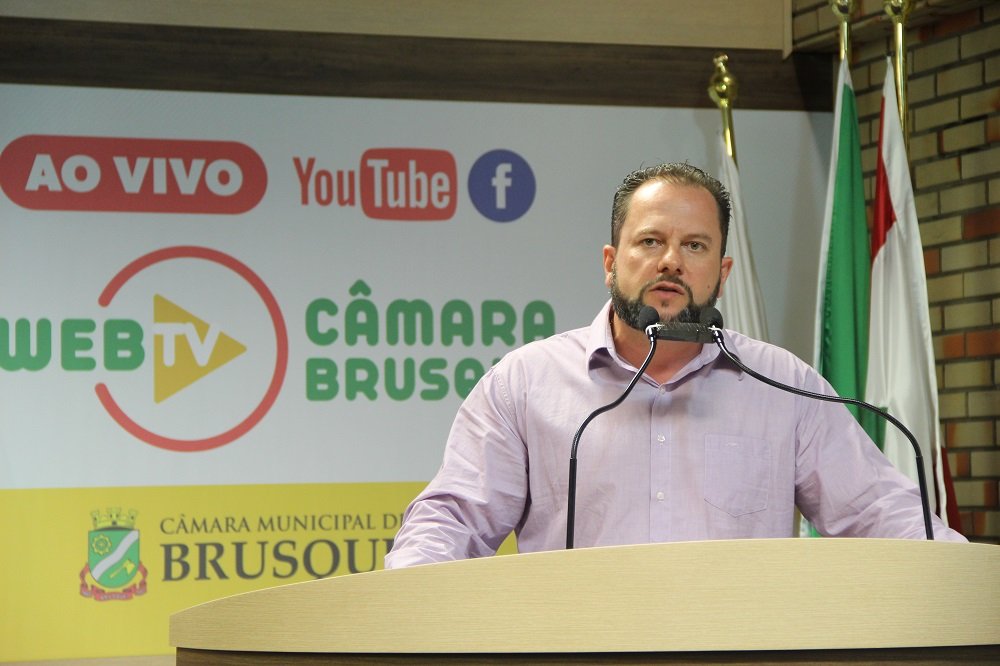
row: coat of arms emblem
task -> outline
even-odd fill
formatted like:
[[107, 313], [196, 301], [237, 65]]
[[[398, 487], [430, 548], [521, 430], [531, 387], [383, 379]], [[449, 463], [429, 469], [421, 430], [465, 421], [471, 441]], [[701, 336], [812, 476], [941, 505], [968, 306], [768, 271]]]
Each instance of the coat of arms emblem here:
[[[82, 596], [91, 597], [98, 601], [113, 600], [128, 600], [147, 591], [146, 577], [147, 572], [140, 559], [140, 533], [135, 527], [137, 511], [131, 510], [126, 512], [114, 507], [106, 511], [98, 510], [91, 512], [93, 527], [88, 534], [88, 555], [87, 564], [80, 573], [80, 592]], [[138, 576], [140, 581], [134, 582]]]

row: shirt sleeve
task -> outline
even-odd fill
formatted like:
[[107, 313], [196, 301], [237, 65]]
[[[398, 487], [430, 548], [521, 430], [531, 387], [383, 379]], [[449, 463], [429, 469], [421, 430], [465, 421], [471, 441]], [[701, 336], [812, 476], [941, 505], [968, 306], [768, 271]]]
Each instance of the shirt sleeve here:
[[385, 558], [385, 568], [398, 568], [427, 563], [492, 555], [503, 541], [522, 519], [527, 501], [527, 455], [523, 435], [519, 429], [508, 385], [494, 367], [486, 373], [461, 406], [451, 428], [441, 467], [435, 477], [408, 507], [391, 551]]
[[[908, 477], [898, 471], [876, 446], [844, 405], [800, 397], [796, 403], [799, 413], [797, 432], [796, 502], [802, 513], [822, 535], [841, 537], [896, 538], [922, 539], [926, 537], [919, 487]], [[962, 535], [946, 526], [937, 516], [931, 515], [934, 540], [967, 541]], [[805, 378], [806, 390], [833, 395], [833, 389], [821, 378], [810, 371]]]

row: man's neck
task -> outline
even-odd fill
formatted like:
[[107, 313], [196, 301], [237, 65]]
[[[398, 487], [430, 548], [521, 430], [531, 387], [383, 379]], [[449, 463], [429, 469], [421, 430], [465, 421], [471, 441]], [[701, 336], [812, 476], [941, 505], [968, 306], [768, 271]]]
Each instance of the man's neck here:
[[[657, 382], [662, 384], [669, 380], [702, 351], [702, 343], [667, 341], [660, 340], [657, 344], [656, 352], [645, 373]], [[650, 343], [644, 332], [639, 331], [627, 325], [612, 311], [611, 324], [613, 341], [618, 355], [636, 367], [640, 367], [649, 351]]]

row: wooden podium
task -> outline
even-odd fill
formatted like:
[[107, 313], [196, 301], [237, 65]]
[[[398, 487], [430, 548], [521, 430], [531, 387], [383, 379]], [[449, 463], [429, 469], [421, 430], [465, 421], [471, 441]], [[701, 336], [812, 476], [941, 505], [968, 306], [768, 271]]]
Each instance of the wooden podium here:
[[948, 661], [1000, 664], [1000, 546], [879, 539], [763, 539], [692, 542], [580, 549], [478, 559], [359, 574], [281, 586], [212, 601], [172, 615], [169, 640], [177, 649], [177, 664], [291, 664], [700, 663], [807, 663], [839, 661], [942, 663]]

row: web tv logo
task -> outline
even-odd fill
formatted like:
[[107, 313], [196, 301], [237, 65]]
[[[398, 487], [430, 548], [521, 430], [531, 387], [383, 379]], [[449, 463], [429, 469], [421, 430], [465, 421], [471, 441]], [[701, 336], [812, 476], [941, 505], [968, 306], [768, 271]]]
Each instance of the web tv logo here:
[[[161, 264], [182, 261], [207, 265], [243, 286], [242, 290], [264, 307], [264, 317], [272, 330], [274, 339], [273, 364], [269, 380], [260, 362], [249, 364], [256, 370], [249, 375], [251, 384], [266, 385], [263, 395], [245, 417], [215, 434], [186, 437], [166, 435], [143, 426], [124, 410], [105, 383], [96, 384], [95, 390], [103, 407], [120, 426], [135, 437], [157, 447], [180, 451], [202, 451], [227, 444], [244, 435], [264, 417], [276, 400], [286, 374], [288, 357], [288, 338], [286, 326], [277, 301], [263, 280], [245, 264], [227, 254], [208, 248], [193, 246], [176, 246], [153, 252], [136, 259], [114, 276], [97, 300], [102, 307], [108, 307], [122, 288], [144, 271]], [[247, 352], [247, 346], [161, 296], [154, 296], [154, 399], [158, 404]], [[223, 422], [246, 408], [238, 403], [226, 410], [218, 400]], [[251, 391], [228, 392], [248, 396], [255, 392]]]
[[[206, 247], [176, 246], [153, 251], [130, 262], [114, 275], [98, 296], [98, 305], [111, 315], [101, 321], [73, 316], [54, 322], [52, 317], [8, 319], [0, 316], [0, 372], [40, 372], [54, 365], [71, 374], [105, 371], [93, 386], [101, 406], [121, 428], [147, 444], [174, 451], [203, 451], [228, 444], [247, 433], [267, 414], [279, 394], [287, 370], [288, 336], [280, 308], [269, 288], [252, 269], [232, 256]], [[139, 313], [148, 313], [152, 304], [152, 323]], [[152, 352], [153, 364], [145, 362]], [[120, 317], [129, 312], [134, 318]]]

